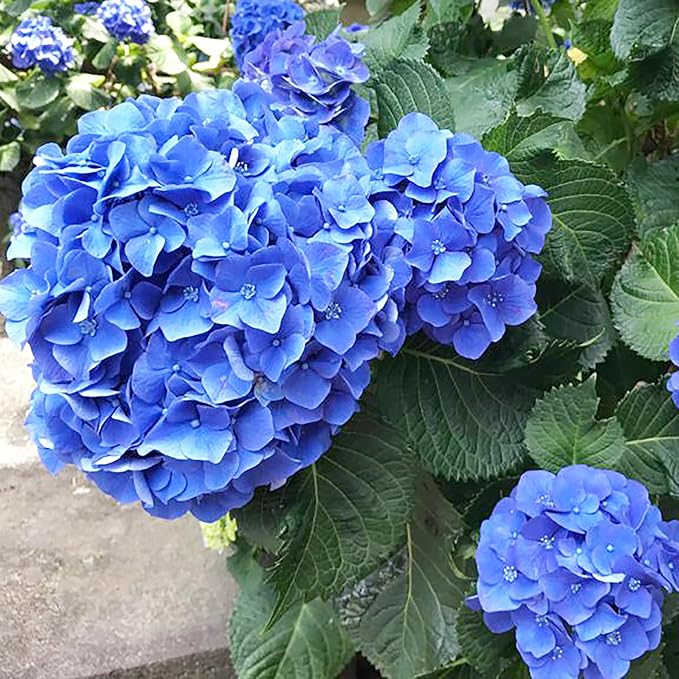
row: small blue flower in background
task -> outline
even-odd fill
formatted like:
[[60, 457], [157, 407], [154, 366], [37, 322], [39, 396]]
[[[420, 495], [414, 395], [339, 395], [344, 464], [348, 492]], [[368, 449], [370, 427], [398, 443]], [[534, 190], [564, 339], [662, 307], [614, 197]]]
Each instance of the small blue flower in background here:
[[294, 23], [304, 19], [305, 11], [293, 0], [237, 0], [236, 9], [231, 19], [230, 36], [237, 65], [241, 67], [245, 56], [261, 44], [267, 34], [278, 29], [284, 29]]
[[[533, 256], [542, 250], [546, 234], [551, 227], [551, 213], [544, 199], [545, 193], [538, 186], [524, 185], [511, 174], [507, 160], [496, 153], [487, 152], [472, 136], [440, 130], [431, 119], [421, 113], [412, 113], [405, 116], [387, 138], [368, 146], [367, 158], [372, 170], [373, 203], [385, 200], [398, 207], [399, 214], [390, 220], [381, 237], [385, 243], [401, 252], [405, 263], [412, 268], [412, 277], [406, 282], [403, 299], [397, 301], [409, 334], [422, 330], [434, 340], [452, 346], [462, 356], [475, 359], [503, 337], [508, 326], [520, 325], [536, 313], [535, 284], [542, 268]], [[391, 240], [385, 235], [391, 229]]]
[[666, 566], [679, 558], [679, 521], [664, 522], [658, 509], [651, 504], [645, 487], [615, 472], [578, 465], [564, 468], [557, 475], [544, 471], [525, 472], [509, 497], [498, 502], [490, 518], [483, 522], [476, 557], [478, 572], [477, 595], [467, 600], [470, 607], [484, 611], [484, 620], [491, 631], [501, 633], [515, 628], [517, 648], [534, 679], [578, 679], [582, 670], [587, 679], [620, 679], [627, 674], [631, 662], [659, 646], [662, 620], [661, 610], [665, 593], [678, 590], [672, 569]]
[[65, 71], [72, 67], [75, 61], [75, 53], [72, 46], [73, 42], [63, 31], [60, 27], [54, 26], [50, 18], [45, 16], [31, 16], [22, 20], [11, 35], [8, 47], [12, 60], [12, 64], [18, 69], [27, 69], [37, 66], [47, 75]]
[[85, 15], [95, 15], [101, 3], [97, 1], [91, 1], [89, 2], [85, 2], [75, 3], [73, 6], [74, 12]]
[[330, 124], [342, 130], [358, 143], [363, 139], [370, 111], [369, 103], [352, 91], [351, 85], [365, 82], [369, 76], [369, 71], [361, 58], [365, 49], [357, 43], [350, 43], [340, 36], [340, 27], [324, 40], [316, 44], [314, 36], [306, 35], [304, 22], [297, 22], [285, 30], [272, 31], [251, 51], [246, 55], [241, 69], [244, 79], [259, 83], [266, 91], [271, 92], [280, 110], [298, 115], [319, 124]]
[[119, 41], [129, 40], [136, 43], [141, 44], [147, 43], [154, 31], [154, 27], [151, 15], [151, 11], [145, 0], [104, 0], [97, 9], [96, 14], [110, 34]]
[[[679, 409], [679, 371], [675, 371], [668, 380], [667, 385], [667, 389], [671, 392], [673, 401]], [[679, 368], [679, 336], [676, 336], [670, 344], [669, 351], [670, 359], [675, 367]]]

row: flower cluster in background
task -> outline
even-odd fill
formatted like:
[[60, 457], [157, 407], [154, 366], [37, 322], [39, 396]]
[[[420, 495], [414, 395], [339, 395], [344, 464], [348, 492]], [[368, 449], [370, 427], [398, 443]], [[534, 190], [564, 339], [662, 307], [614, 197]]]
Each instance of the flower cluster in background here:
[[373, 143], [368, 147], [367, 158], [372, 170], [372, 200], [389, 200], [397, 209], [390, 246], [404, 251], [406, 263], [412, 267], [413, 275], [400, 305], [404, 310], [408, 335], [422, 330], [434, 340], [454, 347], [459, 354], [468, 358], [479, 358], [492, 343], [501, 340], [507, 326], [520, 325], [535, 313], [535, 284], [542, 266], [531, 256], [541, 251], [552, 222], [544, 191], [535, 185], [524, 185], [511, 174], [507, 160], [496, 153], [488, 152], [472, 137], [439, 129], [431, 119], [417, 112], [405, 116], [385, 140]]
[[32, 347], [37, 385], [29, 421], [44, 462], [52, 471], [71, 463], [88, 473], [100, 488], [122, 501], [139, 500], [151, 514], [172, 518], [189, 510], [208, 522], [247, 502], [258, 485], [277, 486], [328, 449], [332, 434], [351, 417], [370, 378], [368, 363], [393, 336], [394, 319], [384, 314], [394, 276], [392, 268], [370, 245], [379, 211], [369, 203], [370, 169], [351, 139], [328, 126], [272, 110], [270, 95], [253, 83], [239, 82], [232, 91], [207, 91], [179, 101], [142, 96], [109, 110], [85, 114], [65, 154], [53, 143], [39, 149], [36, 167], [24, 183], [22, 242], [31, 246], [31, 267], [15, 272], [0, 284], [0, 304], [11, 337]]
[[256, 82], [273, 95], [276, 107], [286, 113], [294, 113], [316, 123], [332, 125], [348, 134], [357, 144], [362, 141], [370, 113], [370, 104], [351, 90], [352, 85], [363, 83], [369, 79], [369, 72], [361, 58], [365, 49], [360, 44], [348, 42], [339, 36], [339, 27], [324, 41], [317, 44], [313, 36], [305, 34], [305, 22], [297, 22], [285, 30], [274, 30], [266, 36], [261, 44], [245, 56], [242, 67], [242, 78]]
[[[671, 393], [674, 404], [679, 408], [679, 371], [675, 371], [668, 380], [667, 384], [667, 388]], [[679, 368], [679, 335], [670, 343], [669, 350], [670, 359], [676, 368]]]
[[119, 41], [129, 40], [138, 44], [143, 44], [147, 42], [154, 31], [154, 27], [151, 15], [151, 11], [145, 0], [104, 0], [96, 10], [96, 14], [110, 34]]
[[238, 0], [235, 11], [231, 19], [230, 35], [236, 62], [240, 68], [246, 54], [253, 50], [261, 44], [267, 34], [278, 29], [284, 29], [294, 23], [304, 19], [305, 11], [293, 0]]
[[498, 634], [515, 628], [517, 648], [534, 679], [576, 679], [582, 670], [586, 679], [619, 679], [627, 674], [631, 661], [656, 648], [660, 640], [664, 592], [679, 589], [679, 521], [664, 522], [659, 509], [651, 504], [646, 487], [615, 472], [578, 465], [564, 468], [556, 475], [546, 471], [526, 471], [509, 497], [498, 502], [490, 518], [483, 523], [476, 558], [478, 570], [477, 596], [468, 601], [472, 607], [482, 608], [487, 626]]
[[72, 67], [75, 61], [75, 53], [73, 49], [73, 42], [64, 32], [61, 28], [53, 25], [50, 17], [38, 15], [25, 18], [21, 21], [12, 34], [8, 47], [14, 67], [25, 70], [38, 66], [45, 74], [52, 74], [65, 71]]

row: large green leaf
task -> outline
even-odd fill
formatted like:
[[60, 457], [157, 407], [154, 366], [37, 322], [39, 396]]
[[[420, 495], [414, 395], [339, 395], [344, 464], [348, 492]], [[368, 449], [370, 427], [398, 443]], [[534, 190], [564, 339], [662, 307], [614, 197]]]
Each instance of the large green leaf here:
[[630, 80], [641, 93], [651, 99], [670, 102], [679, 102], [679, 43], [675, 40], [672, 44], [642, 60], [635, 61], [630, 64]]
[[583, 383], [578, 385], [565, 385], [554, 388], [535, 404], [526, 426], [526, 445], [531, 455], [541, 468], [556, 472], [563, 467], [575, 464], [583, 464], [611, 469], [624, 453], [624, 441], [622, 428], [615, 418], [600, 420], [595, 419], [599, 401], [595, 388], [595, 375]]
[[305, 20], [307, 33], [314, 36], [320, 41], [325, 39], [340, 23], [341, 9], [326, 9], [312, 12], [306, 15]]
[[353, 651], [349, 638], [338, 622], [331, 607], [319, 599], [306, 603], [299, 602], [271, 627], [267, 629], [266, 625], [269, 614], [275, 603], [276, 595], [265, 582], [263, 569], [254, 563], [248, 565], [251, 571], [238, 579], [241, 587], [229, 625], [231, 659], [240, 679], [335, 679], [352, 657]]
[[382, 412], [404, 432], [423, 464], [434, 473], [456, 480], [491, 478], [508, 473], [517, 468], [524, 459], [523, 430], [537, 391], [513, 380], [511, 376], [488, 373], [460, 359], [451, 349], [416, 340], [400, 352], [398, 357], [382, 362], [375, 371], [374, 380]]
[[451, 558], [454, 543], [462, 528], [461, 519], [430, 480], [421, 489], [413, 520], [407, 525], [405, 547], [396, 564], [378, 577], [357, 585], [340, 602], [341, 616], [358, 648], [384, 676], [394, 679], [412, 679], [418, 675], [433, 671], [454, 659], [459, 651], [456, 629], [457, 610], [463, 598], [466, 583], [458, 579], [452, 567]]
[[637, 53], [644, 53], [661, 49], [668, 44], [675, 31], [679, 17], [679, 4], [674, 0], [620, 0], [614, 19], [611, 35], [611, 41], [614, 51], [619, 58], [625, 59]]
[[16, 95], [18, 104], [23, 108], [33, 110], [43, 108], [52, 102], [59, 96], [60, 90], [60, 83], [58, 79], [50, 77], [39, 76], [23, 81], [16, 86]]
[[307, 601], [317, 596], [327, 599], [367, 574], [402, 543], [404, 527], [412, 505], [417, 471], [416, 466], [403, 438], [396, 429], [369, 414], [355, 416], [334, 442], [332, 450], [311, 467], [302, 483], [295, 491], [293, 509], [298, 521], [283, 549], [282, 555], [271, 573], [271, 579], [279, 596], [274, 618], [283, 613], [299, 600]]
[[70, 99], [78, 106], [87, 111], [91, 111], [104, 106], [109, 102], [109, 96], [98, 88], [105, 82], [105, 77], [101, 76], [84, 73], [80, 73], [70, 78], [66, 87], [66, 92]]
[[446, 79], [445, 84], [454, 106], [455, 111], [456, 131], [466, 132], [480, 138], [483, 134], [503, 121], [513, 105], [517, 88], [517, 74], [509, 70], [506, 62], [493, 61], [481, 61], [466, 74]]
[[578, 155], [582, 157], [586, 152], [571, 120], [553, 116], [540, 111], [530, 116], [520, 117], [514, 110], [504, 122], [491, 130], [483, 138], [484, 148], [497, 152], [505, 156], [510, 164], [531, 159], [542, 151], [553, 150], [558, 154], [569, 156]]
[[21, 148], [19, 142], [15, 141], [0, 145], [0, 172], [12, 172], [19, 163], [21, 156]]
[[500, 669], [506, 665], [508, 660], [515, 656], [514, 634], [510, 632], [502, 635], [495, 635], [485, 626], [481, 613], [469, 610], [466, 606], [461, 605], [458, 615], [457, 630], [462, 654], [470, 665], [476, 670], [477, 674], [486, 677], [497, 677]]
[[395, 59], [403, 58], [405, 59], [420, 60], [424, 58], [428, 48], [427, 36], [418, 24], [420, 9], [420, 4], [417, 2], [401, 14], [384, 22], [376, 28], [372, 29], [361, 35], [361, 43], [365, 45], [367, 49], [365, 61], [374, 77], [387, 66]]
[[556, 52], [545, 52], [541, 50], [528, 52], [520, 62], [520, 81], [516, 106], [519, 115], [529, 115], [539, 110], [557, 116], [577, 121], [581, 118], [585, 111], [586, 101], [586, 87], [579, 78], [574, 65], [563, 50]]
[[640, 385], [631, 390], [620, 403], [615, 414], [623, 429], [626, 441], [626, 450], [617, 467], [627, 475], [643, 482], [651, 492], [666, 493], [668, 489], [668, 481], [667, 468], [671, 472], [673, 484], [679, 484], [679, 411], [674, 404], [664, 383], [650, 385]]
[[452, 103], [445, 90], [444, 81], [432, 67], [422, 62], [398, 59], [393, 61], [390, 67], [372, 80], [372, 84], [376, 91], [378, 107], [378, 128], [380, 136], [384, 137], [397, 126], [403, 116], [410, 112], [417, 111], [428, 115], [443, 128], [454, 129], [455, 127]]
[[553, 227], [548, 236], [546, 246], [542, 256], [551, 271], [570, 283], [584, 283], [596, 287], [601, 279], [614, 270], [628, 249], [634, 227], [633, 209], [626, 191], [612, 171], [605, 167], [581, 160], [560, 160], [547, 153], [528, 161], [514, 163], [512, 169], [523, 182], [541, 185], [546, 191], [553, 216]]
[[649, 233], [652, 229], [669, 227], [679, 221], [679, 156], [673, 156], [653, 163], [648, 163], [641, 158], [630, 166], [628, 176], [628, 184], [638, 220], [638, 230], [642, 237]]
[[545, 278], [539, 281], [537, 299], [539, 309], [539, 317], [548, 335], [555, 338], [573, 341], [585, 346], [579, 360], [583, 367], [589, 368], [603, 360], [615, 340], [615, 334], [607, 302], [600, 290], [584, 284], [570, 285], [561, 281]]
[[679, 223], [671, 228], [650, 234], [640, 245], [633, 248], [615, 281], [611, 298], [615, 323], [624, 341], [639, 354], [653, 360], [667, 360], [669, 343], [677, 333], [676, 323], [679, 319]]

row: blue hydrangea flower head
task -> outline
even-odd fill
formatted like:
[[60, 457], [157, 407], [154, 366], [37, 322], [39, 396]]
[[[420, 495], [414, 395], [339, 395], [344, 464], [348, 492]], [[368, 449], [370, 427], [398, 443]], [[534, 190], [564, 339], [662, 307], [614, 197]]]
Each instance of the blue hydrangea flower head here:
[[304, 19], [305, 11], [293, 0], [237, 0], [236, 9], [231, 19], [230, 36], [237, 65], [241, 68], [245, 56], [261, 44], [267, 34], [278, 29], [284, 29], [294, 23]]
[[85, 2], [75, 3], [73, 6], [74, 11], [79, 14], [88, 15], [95, 15], [100, 6], [100, 2], [96, 1]]
[[103, 0], [96, 11], [96, 15], [101, 21], [110, 34], [119, 41], [129, 40], [136, 43], [141, 44], [147, 43], [154, 31], [154, 27], [150, 8], [144, 0]]
[[662, 618], [661, 609], [665, 593], [678, 590], [673, 565], [679, 556], [679, 521], [666, 523], [641, 484], [615, 472], [574, 465], [554, 474], [544, 471], [525, 472], [509, 497], [498, 502], [490, 518], [482, 523], [476, 558], [478, 570], [477, 595], [467, 600], [470, 607], [483, 611], [485, 622], [491, 631], [501, 633], [515, 628], [517, 649], [534, 679], [557, 677], [577, 679], [583, 669], [585, 678], [622, 679], [629, 670], [631, 662], [659, 645]]
[[491, 344], [500, 340], [508, 327], [522, 324], [536, 312], [535, 284], [542, 268], [534, 258], [543, 248], [546, 234], [551, 227], [551, 214], [542, 189], [533, 185], [524, 185], [511, 173], [507, 160], [497, 153], [487, 152], [472, 136], [441, 130], [427, 115], [412, 113], [405, 116], [387, 138], [369, 145], [366, 156], [372, 171], [371, 185], [374, 203], [387, 199], [399, 212], [389, 223], [391, 239], [384, 242], [402, 253], [404, 263], [411, 267], [412, 274], [403, 289], [404, 299], [400, 302], [409, 334], [422, 330], [436, 341], [453, 346], [460, 355], [473, 359], [479, 358]]
[[49, 75], [59, 72], [66, 71], [74, 65], [75, 59], [75, 53], [72, 46], [73, 42], [63, 31], [60, 27], [54, 26], [49, 17], [40, 15], [28, 17], [22, 20], [11, 35], [8, 47], [12, 60], [12, 64], [19, 69], [27, 69], [37, 66], [45, 73]]
[[[673, 401], [679, 409], [679, 372], [675, 371], [668, 380], [667, 385], [667, 389], [671, 392]], [[679, 336], [676, 336], [670, 344], [669, 351], [670, 359], [675, 367], [679, 368]]]
[[30, 257], [30, 265], [0, 281], [0, 305], [10, 337], [31, 347], [37, 384], [28, 423], [46, 466], [53, 472], [70, 463], [82, 470], [103, 490], [123, 502], [138, 501], [152, 514], [171, 519], [188, 511], [208, 522], [249, 501], [257, 487], [275, 487], [325, 453], [338, 429], [350, 419], [370, 378], [369, 363], [383, 350], [395, 351], [403, 340], [395, 300], [410, 272], [380, 236], [397, 213], [388, 201], [370, 202], [370, 167], [355, 142], [335, 128], [282, 112], [271, 95], [252, 82], [237, 82], [233, 90], [196, 92], [182, 100], [141, 96], [108, 110], [86, 113], [65, 150], [52, 143], [42, 146], [27, 180], [12, 247], [16, 256]]
[[315, 37], [305, 34], [305, 22], [297, 22], [285, 30], [279, 30], [269, 33], [257, 47], [247, 54], [242, 65], [243, 78], [259, 84], [273, 95], [277, 105], [283, 112], [296, 114], [320, 124], [330, 124], [343, 131], [359, 143], [363, 138], [370, 111], [369, 104], [352, 90], [352, 85], [365, 82], [370, 74], [362, 59], [364, 49], [359, 43], [351, 43], [341, 37], [339, 27], [323, 41], [316, 43]]

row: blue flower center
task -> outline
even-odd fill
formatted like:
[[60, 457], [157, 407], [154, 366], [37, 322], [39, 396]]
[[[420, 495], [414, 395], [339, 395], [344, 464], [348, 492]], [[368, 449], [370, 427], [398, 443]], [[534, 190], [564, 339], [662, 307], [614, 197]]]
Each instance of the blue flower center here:
[[564, 651], [562, 647], [557, 645], [553, 650], [551, 656], [552, 660], [558, 660], [562, 658], [564, 654]]
[[128, 290], [123, 293], [123, 298], [127, 300], [131, 299], [132, 295], [131, 291]]
[[193, 302], [198, 302], [199, 296], [199, 291], [197, 287], [193, 286], [187, 286], [183, 288], [182, 294], [185, 300]]
[[501, 304], [504, 300], [504, 295], [497, 293], [488, 293], [486, 296], [486, 303], [493, 308], [495, 308]]
[[235, 169], [236, 169], [243, 172], [248, 171], [249, 167], [248, 163], [242, 160], [239, 160], [236, 164]]
[[309, 364], [306, 362], [305, 362], [301, 364], [301, 369], [304, 370], [308, 370], [309, 368]]
[[553, 545], [555, 538], [550, 536], [545, 535], [541, 537], [539, 541], [542, 546], [547, 550], [549, 550], [553, 549]]
[[444, 189], [446, 185], [444, 179], [439, 177], [434, 180], [434, 188], [438, 190], [440, 190]]
[[551, 496], [547, 493], [543, 493], [536, 498], [536, 504], [547, 506], [551, 506], [552, 505]]
[[518, 572], [514, 566], [505, 565], [503, 569], [503, 579], [507, 582], [512, 583], [518, 578]]
[[622, 639], [622, 636], [619, 630], [615, 630], [615, 631], [608, 633], [605, 638], [605, 643], [610, 646], [616, 646], [620, 644]]
[[277, 338], [272, 341], [272, 345], [275, 347], [279, 347], [281, 343], [281, 341]]
[[150, 226], [148, 230], [149, 233], [153, 235], [157, 234], [158, 230], [159, 229], [155, 226]]
[[186, 217], [192, 217], [198, 215], [199, 211], [198, 206], [196, 202], [189, 202], [184, 208], [184, 212]]
[[546, 615], [536, 615], [535, 617], [535, 621], [537, 625], [541, 627], [546, 625], [547, 621], [547, 619]]
[[190, 426], [195, 429], [197, 429], [200, 425], [200, 420], [198, 419], [194, 419], [190, 422]]
[[436, 292], [432, 295], [435, 299], [440, 300], [445, 299], [447, 296], [449, 292], [449, 288], [446, 284], [441, 290]]
[[346, 212], [346, 208], [347, 210], [345, 203], [339, 203], [337, 206], [337, 210], [342, 213]]
[[251, 300], [256, 294], [256, 288], [255, 284], [251, 283], [245, 283], [241, 288], [240, 293], [245, 300]]
[[340, 319], [343, 311], [341, 305], [333, 301], [327, 308], [324, 313], [325, 319], [330, 321], [331, 320], [336, 320]]
[[[92, 214], [91, 219], [92, 222], [94, 222], [98, 221], [99, 217], [97, 214]], [[23, 231], [23, 227], [22, 225], [22, 229]]]
[[221, 244], [223, 249], [225, 250], [229, 250], [231, 247], [231, 243], [228, 241], [223, 241]]
[[184, 182], [189, 183], [193, 181], [193, 176], [191, 175], [186, 175], [184, 178]]
[[431, 249], [435, 256], [438, 256], [446, 251], [446, 245], [439, 239], [435, 239], [431, 244]]
[[570, 590], [572, 594], [577, 594], [582, 589], [582, 585], [579, 583], [574, 583], [570, 585]]
[[628, 589], [632, 592], [636, 592], [640, 589], [641, 585], [641, 581], [633, 577], [629, 579], [628, 584]]
[[177, 373], [181, 370], [179, 369], [181, 369], [179, 364], [175, 363], [172, 367], [172, 372]]
[[614, 551], [614, 547], [612, 544], [608, 544], [606, 547], [606, 551], [609, 553], [611, 553]]
[[410, 164], [412, 165], [416, 165], [420, 160], [420, 156], [417, 154], [411, 154], [408, 159]]
[[97, 323], [96, 319], [88, 319], [79, 323], [79, 327], [80, 331], [83, 336], [94, 336], [97, 331]]
[[383, 171], [378, 169], [373, 172], [372, 177], [376, 180], [383, 180], [384, 176], [384, 175]]

